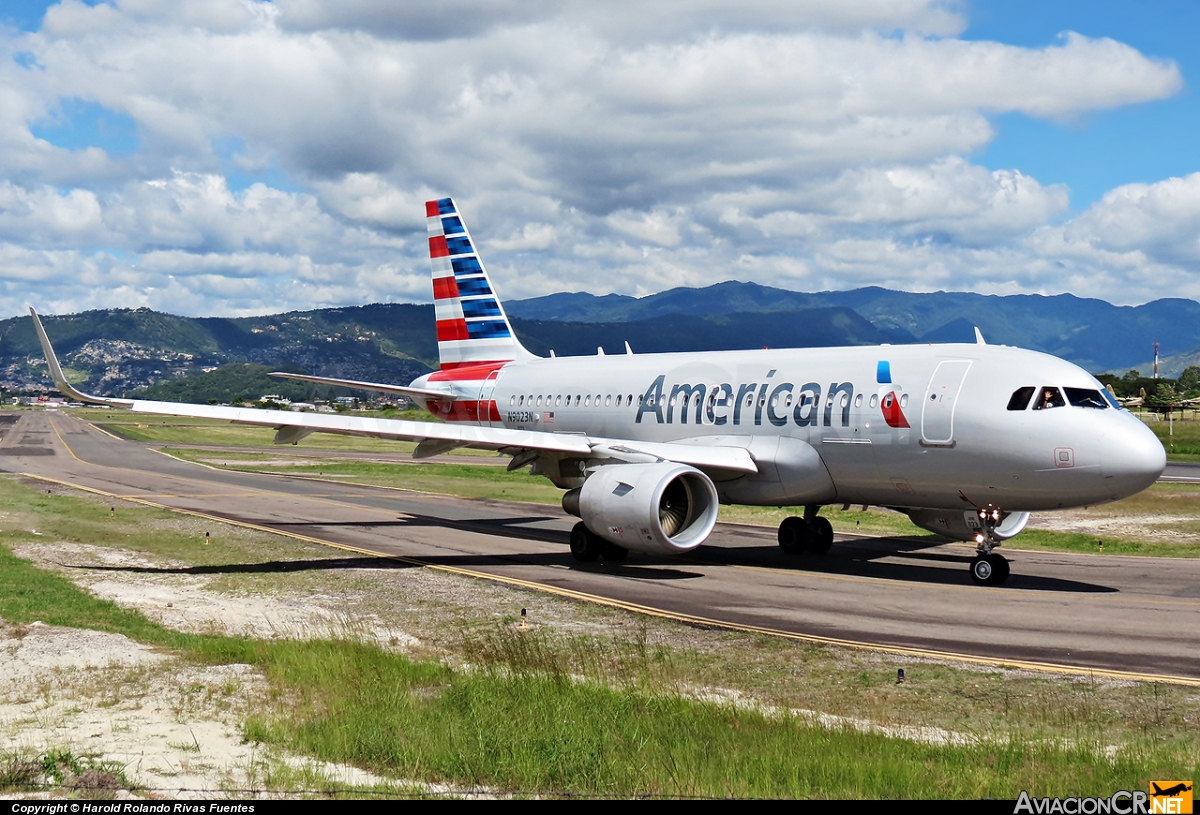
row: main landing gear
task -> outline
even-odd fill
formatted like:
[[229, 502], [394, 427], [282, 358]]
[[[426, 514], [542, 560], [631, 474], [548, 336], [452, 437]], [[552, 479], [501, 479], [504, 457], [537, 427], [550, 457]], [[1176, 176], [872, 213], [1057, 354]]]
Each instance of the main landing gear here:
[[570, 538], [570, 546], [572, 555], [576, 561], [587, 563], [602, 559], [607, 562], [619, 562], [624, 560], [628, 554], [628, 550], [618, 545], [605, 540], [591, 531], [581, 520], [573, 527]]
[[970, 565], [970, 575], [973, 582], [980, 585], [1002, 585], [1010, 575], [1009, 561], [992, 550], [1000, 544], [1000, 540], [995, 534], [995, 529], [1002, 517], [1001, 511], [996, 506], [979, 509], [980, 532], [976, 535], [977, 553]]
[[834, 534], [831, 523], [825, 518], [818, 516], [819, 506], [805, 506], [805, 517], [788, 517], [780, 525], [778, 532], [778, 539], [781, 549], [788, 554], [799, 554], [803, 553], [824, 554], [832, 547]]

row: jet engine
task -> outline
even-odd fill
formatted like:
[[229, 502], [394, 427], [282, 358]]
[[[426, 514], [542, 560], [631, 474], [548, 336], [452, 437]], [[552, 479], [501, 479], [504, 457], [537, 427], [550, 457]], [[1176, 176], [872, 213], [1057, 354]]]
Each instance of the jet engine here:
[[[905, 510], [914, 524], [924, 529], [955, 540], [974, 541], [976, 535], [981, 532], [981, 526], [976, 510], [958, 511], [912, 509]], [[1013, 512], [1004, 516], [994, 530], [995, 537], [1004, 540], [1015, 536], [1024, 529], [1030, 517], [1030, 512]]]
[[697, 547], [709, 536], [716, 522], [719, 502], [715, 487], [707, 475], [692, 467], [671, 462], [604, 465], [598, 468], [587, 478], [581, 489], [568, 491], [563, 498], [564, 510], [582, 519], [587, 528], [600, 537], [623, 548], [653, 554], [681, 554]]

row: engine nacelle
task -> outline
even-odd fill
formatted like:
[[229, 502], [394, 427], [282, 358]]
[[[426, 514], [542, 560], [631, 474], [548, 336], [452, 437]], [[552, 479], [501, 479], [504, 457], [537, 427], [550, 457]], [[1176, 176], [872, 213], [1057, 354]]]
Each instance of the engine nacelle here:
[[593, 533], [624, 548], [651, 554], [681, 554], [696, 548], [709, 536], [716, 522], [719, 502], [715, 486], [706, 474], [690, 466], [669, 462], [618, 464], [601, 466], [588, 477], [579, 491], [573, 490], [564, 495], [563, 504], [565, 510], [580, 517]]
[[[963, 511], [931, 510], [914, 509], [906, 511], [913, 523], [922, 528], [951, 539], [965, 541], [974, 541], [976, 535], [982, 531], [982, 526], [975, 510]], [[1005, 515], [994, 531], [996, 537], [1005, 540], [1017, 535], [1024, 529], [1030, 517], [1030, 512], [1016, 512]]]

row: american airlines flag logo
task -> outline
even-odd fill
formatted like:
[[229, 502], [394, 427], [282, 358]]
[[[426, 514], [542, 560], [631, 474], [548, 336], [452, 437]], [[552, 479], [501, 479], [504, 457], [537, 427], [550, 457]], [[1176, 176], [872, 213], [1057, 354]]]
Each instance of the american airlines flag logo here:
[[554, 423], [554, 412], [542, 412], [542, 423], [547, 424]]

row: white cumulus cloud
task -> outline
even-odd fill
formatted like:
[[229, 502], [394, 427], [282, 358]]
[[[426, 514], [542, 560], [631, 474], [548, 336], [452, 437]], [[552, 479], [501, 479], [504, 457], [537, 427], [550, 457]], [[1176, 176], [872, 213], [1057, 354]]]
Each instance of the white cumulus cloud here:
[[[22, 298], [43, 298], [57, 309], [142, 304], [187, 313], [240, 313], [429, 296], [423, 201], [454, 195], [502, 292], [510, 297], [580, 289], [637, 293], [735, 278], [800, 288], [841, 288], [865, 284], [1006, 291], [1060, 291], [1067, 286], [1125, 301], [1188, 288], [1195, 276], [1196, 177], [1120, 188], [1067, 223], [1069, 190], [1041, 183], [1019, 167], [987, 168], [969, 158], [996, 136], [988, 117], [1003, 112], [1057, 120], [1174, 95], [1183, 87], [1179, 68], [1115, 40], [1068, 34], [1041, 48], [959, 39], [969, 7], [939, 0], [707, 0], [683, 5], [571, 0], [412, 0], [116, 0], [93, 4], [64, 0], [49, 9], [39, 31], [0, 33], [0, 283], [15, 313]], [[81, 109], [132, 121], [137, 147], [119, 151]]]

